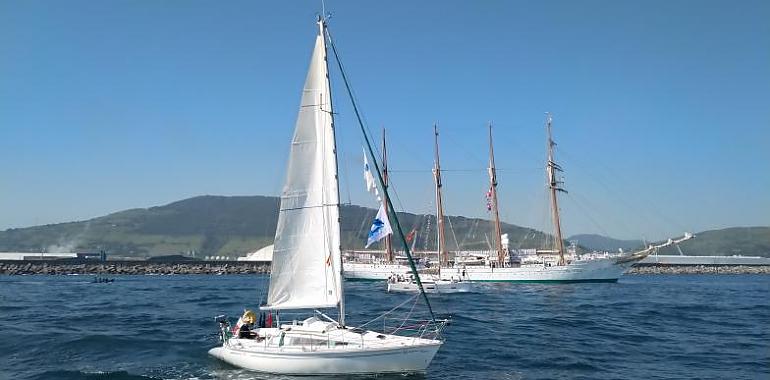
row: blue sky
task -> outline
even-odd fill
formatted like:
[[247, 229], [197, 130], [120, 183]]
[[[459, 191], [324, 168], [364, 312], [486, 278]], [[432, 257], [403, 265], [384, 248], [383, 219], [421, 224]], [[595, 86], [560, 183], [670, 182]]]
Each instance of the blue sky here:
[[[623, 238], [651, 238], [729, 226], [770, 225], [770, 2], [764, 1], [482, 1], [361, 2], [328, 0], [332, 30], [370, 129], [389, 128], [392, 175], [402, 208], [418, 213], [432, 210], [432, 124], [440, 126], [447, 213], [486, 217], [483, 195], [486, 187], [486, 122], [494, 122], [503, 220], [541, 229], [548, 228], [544, 183], [544, 112], [553, 112], [555, 137], [569, 195], [562, 197], [565, 233], [600, 233]], [[314, 19], [321, 2], [189, 1], [63, 1], [7, 0], [0, 3], [0, 229], [91, 218], [122, 209], [158, 205], [196, 195], [275, 195], [280, 192], [288, 147], [316, 28]], [[343, 200], [374, 207], [374, 201], [364, 193], [360, 160], [361, 142], [347, 98], [336, 86]]]

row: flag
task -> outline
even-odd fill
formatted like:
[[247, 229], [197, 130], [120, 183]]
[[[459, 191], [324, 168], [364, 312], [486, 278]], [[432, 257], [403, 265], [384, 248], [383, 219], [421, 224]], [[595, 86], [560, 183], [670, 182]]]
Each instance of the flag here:
[[384, 205], [381, 204], [377, 214], [375, 218], [368, 234], [367, 244], [366, 244], [365, 248], [367, 248], [372, 244], [382, 239], [388, 235], [392, 234], [392, 230]]
[[490, 186], [490, 189], [485, 193], [486, 205], [488, 211], [491, 211], [492, 209], [492, 189]]
[[414, 238], [416, 234], [416, 229], [412, 229], [407, 235], [405, 238], [407, 243], [411, 243], [411, 242]]
[[370, 169], [366, 152], [364, 150], [364, 177], [367, 191], [374, 194], [379, 202], [381, 202], [381, 200], [376, 184], [375, 180]]

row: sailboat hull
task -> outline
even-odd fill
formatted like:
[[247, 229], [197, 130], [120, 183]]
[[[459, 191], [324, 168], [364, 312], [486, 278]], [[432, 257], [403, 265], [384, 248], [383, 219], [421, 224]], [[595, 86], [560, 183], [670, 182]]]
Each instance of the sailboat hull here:
[[442, 269], [442, 276], [458, 276], [466, 280], [477, 282], [509, 282], [562, 283], [591, 282], [616, 282], [625, 271], [629, 269], [634, 262], [618, 263], [615, 258], [604, 258], [591, 260], [577, 261], [563, 266], [536, 264], [524, 265], [516, 267], [493, 268], [488, 266], [480, 267], [461, 267]]
[[440, 347], [440, 343], [436, 344], [371, 350], [362, 349], [358, 350], [326, 352], [266, 352], [241, 350], [225, 346], [210, 349], [209, 354], [232, 365], [253, 371], [297, 375], [365, 374], [380, 373], [416, 373], [425, 371]]

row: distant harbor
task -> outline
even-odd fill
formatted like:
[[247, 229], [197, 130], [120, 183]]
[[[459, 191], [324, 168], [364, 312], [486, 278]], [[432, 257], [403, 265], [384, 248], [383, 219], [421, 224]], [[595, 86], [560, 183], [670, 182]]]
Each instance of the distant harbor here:
[[72, 261], [68, 260], [44, 261], [37, 260], [33, 261], [0, 261], [0, 275], [129, 275], [222, 275], [245, 274], [256, 274], [269, 273], [270, 263], [205, 261], [167, 262], [133, 261]]
[[[155, 275], [192, 275], [197, 274], [212, 275], [257, 274], [270, 273], [270, 262], [216, 261], [174, 261], [164, 262], [142, 261], [111, 261], [77, 260], [5, 260], [0, 262], [0, 274], [5, 275]], [[770, 274], [770, 265], [729, 265], [721, 264], [677, 265], [654, 263], [645, 263], [633, 267], [626, 273], [631, 275], [638, 274]]]
[[630, 275], [670, 274], [770, 274], [770, 265], [671, 265], [649, 264], [641, 264], [633, 267], [625, 274]]

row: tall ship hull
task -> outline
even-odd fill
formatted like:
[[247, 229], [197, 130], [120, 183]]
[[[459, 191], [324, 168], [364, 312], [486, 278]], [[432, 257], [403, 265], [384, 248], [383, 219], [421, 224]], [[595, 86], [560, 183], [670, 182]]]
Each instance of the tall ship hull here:
[[[409, 266], [400, 264], [378, 263], [364, 263], [346, 262], [343, 271], [344, 278], [347, 280], [372, 281], [386, 280], [392, 275], [406, 275], [412, 272]], [[418, 266], [418, 270], [423, 269]]]
[[635, 264], [662, 248], [680, 243], [693, 238], [693, 234], [685, 233], [683, 237], [676, 239], [669, 239], [662, 243], [651, 245], [640, 251], [630, 254], [619, 255], [601, 254], [590, 254], [579, 256], [574, 256], [562, 265], [558, 265], [558, 261], [544, 259], [536, 263], [526, 259], [523, 264], [516, 266], [501, 266], [491, 265], [491, 261], [485, 265], [459, 265], [449, 268], [441, 268], [441, 279], [459, 278], [464, 281], [479, 282], [523, 282], [554, 283], [587, 282], [616, 282], [629, 269]]
[[449, 276], [456, 276], [465, 280], [477, 282], [551, 282], [555, 283], [576, 282], [616, 282], [623, 273], [631, 267], [635, 261], [625, 262], [618, 262], [617, 258], [603, 258], [601, 259], [582, 260], [564, 265], [532, 264], [526, 264], [516, 267], [502, 267], [478, 266], [458, 267], [442, 269], [442, 277]]

